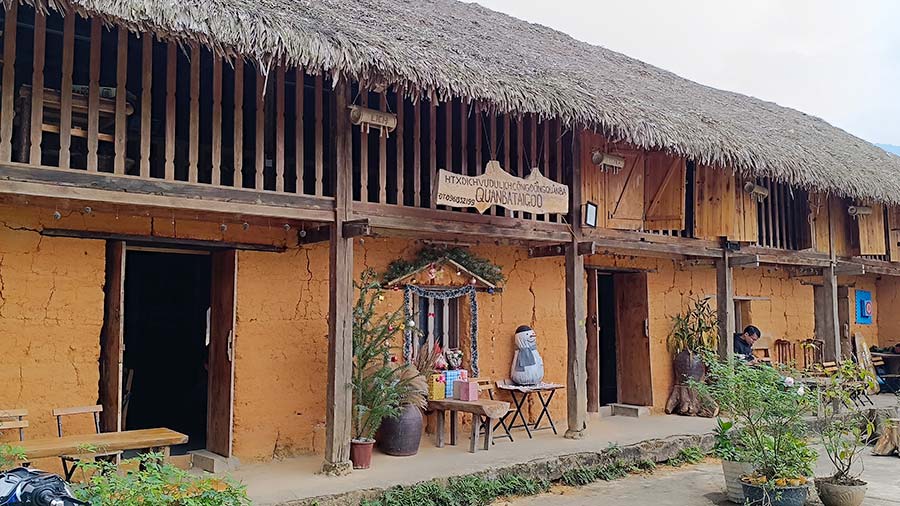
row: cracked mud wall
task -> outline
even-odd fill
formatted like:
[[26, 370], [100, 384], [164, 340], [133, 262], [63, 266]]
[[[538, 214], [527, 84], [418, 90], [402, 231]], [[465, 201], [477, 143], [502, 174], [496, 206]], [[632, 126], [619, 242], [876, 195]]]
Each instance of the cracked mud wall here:
[[[103, 295], [105, 242], [101, 241], [41, 236], [38, 232], [43, 226], [40, 213], [0, 204], [0, 343], [0, 409], [23, 408], [29, 410], [26, 438], [56, 437], [56, 422], [50, 411], [55, 408], [95, 404], [98, 396], [99, 367], [99, 335], [103, 319]], [[66, 420], [66, 431], [92, 431], [90, 418]], [[1, 437], [7, 441], [17, 440], [17, 431], [9, 431]]]

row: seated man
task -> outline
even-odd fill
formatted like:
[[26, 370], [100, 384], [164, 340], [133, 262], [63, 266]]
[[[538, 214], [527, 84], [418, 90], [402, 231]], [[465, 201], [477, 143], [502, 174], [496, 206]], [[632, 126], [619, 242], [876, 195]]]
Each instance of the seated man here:
[[753, 344], [760, 339], [761, 333], [759, 329], [752, 325], [750, 325], [745, 328], [741, 334], [735, 333], [734, 338], [734, 355], [751, 364], [757, 364], [757, 359], [753, 356], [752, 349]]

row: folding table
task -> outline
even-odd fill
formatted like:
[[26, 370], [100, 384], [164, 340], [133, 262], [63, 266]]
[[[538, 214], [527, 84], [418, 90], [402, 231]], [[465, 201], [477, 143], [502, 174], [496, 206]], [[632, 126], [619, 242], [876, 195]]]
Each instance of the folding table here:
[[[532, 431], [551, 429], [555, 435], [558, 433], [549, 410], [549, 406], [556, 391], [565, 388], [562, 384], [542, 383], [538, 385], [527, 386], [514, 384], [510, 379], [497, 381], [497, 389], [509, 392], [513, 402], [514, 408], [511, 421], [508, 427], [510, 429], [524, 428], [529, 438], [532, 438]], [[533, 425], [529, 425], [523, 414], [522, 409], [528, 397], [533, 394], [537, 394], [541, 407], [541, 412]], [[546, 415], [549, 426], [541, 427], [541, 423]], [[517, 418], [521, 423], [516, 423]]]

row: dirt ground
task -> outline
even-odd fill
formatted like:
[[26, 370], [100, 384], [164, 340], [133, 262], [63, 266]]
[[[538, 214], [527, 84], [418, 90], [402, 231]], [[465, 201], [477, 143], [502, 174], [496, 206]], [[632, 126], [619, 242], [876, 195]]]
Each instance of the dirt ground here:
[[[661, 467], [651, 476], [634, 476], [611, 482], [599, 482], [582, 488], [554, 487], [548, 494], [511, 501], [499, 502], [494, 506], [573, 506], [602, 504], [613, 504], [621, 506], [732, 505], [725, 497], [721, 465], [715, 460], [677, 469]], [[863, 478], [870, 484], [864, 505], [869, 506], [889, 506], [900, 505], [900, 457], [876, 457], [865, 455], [863, 460], [864, 470]], [[819, 462], [819, 474], [825, 474], [828, 469], [827, 462]], [[812, 491], [809, 505], [821, 504]]]

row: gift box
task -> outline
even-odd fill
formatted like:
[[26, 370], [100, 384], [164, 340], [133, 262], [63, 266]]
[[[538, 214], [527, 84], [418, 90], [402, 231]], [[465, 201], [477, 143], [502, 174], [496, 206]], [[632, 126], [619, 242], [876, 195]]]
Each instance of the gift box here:
[[453, 383], [460, 379], [461, 370], [448, 370], [444, 372], [445, 378], [445, 397], [449, 398], [453, 398]]
[[444, 373], [434, 374], [429, 378], [428, 387], [428, 396], [429, 400], [440, 400], [446, 398], [446, 381]]
[[459, 381], [468, 381], [468, 371], [460, 368], [459, 373], [460, 371]]
[[454, 393], [453, 398], [464, 401], [473, 401], [478, 400], [478, 383], [468, 381], [458, 380], [453, 383], [454, 389]]

